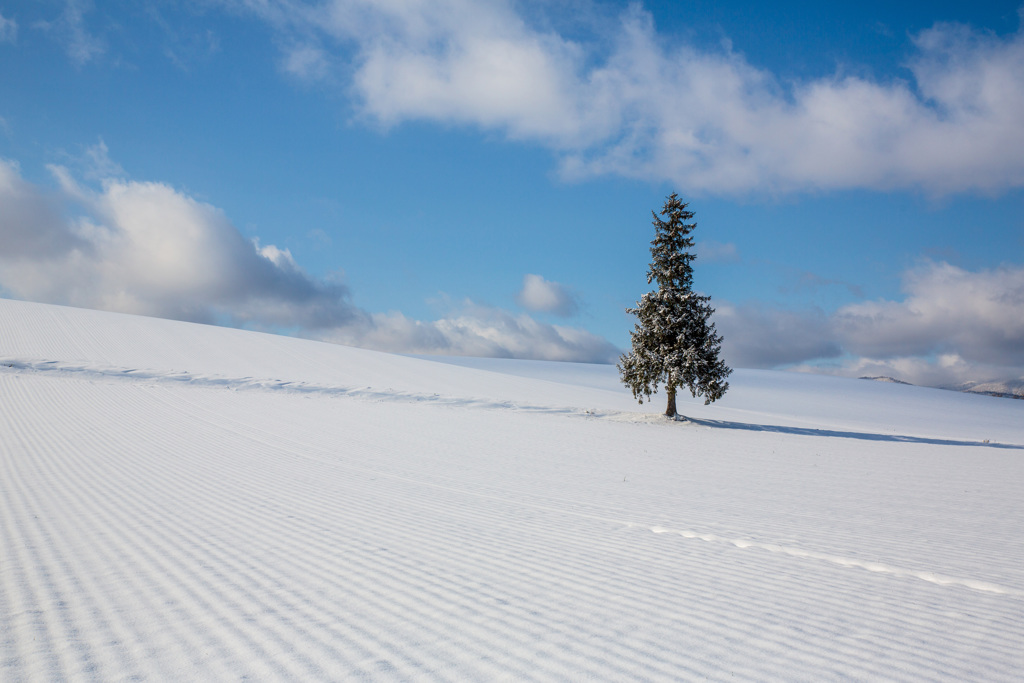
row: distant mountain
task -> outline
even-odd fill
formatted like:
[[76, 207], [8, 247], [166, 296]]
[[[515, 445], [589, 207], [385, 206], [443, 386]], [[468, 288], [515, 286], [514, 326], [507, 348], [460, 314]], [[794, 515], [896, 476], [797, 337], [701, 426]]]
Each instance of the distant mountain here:
[[889, 376], [865, 376], [858, 379], [900, 384], [909, 385], [911, 383], [900, 380], [894, 378]]
[[968, 382], [947, 388], [969, 393], [975, 393], [1007, 398], [1024, 399], [1024, 379], [1011, 380], [982, 382]]
[[[978, 382], [966, 382], [961, 384], [936, 387], [943, 389], [967, 393], [973, 393], [1005, 398], [1024, 399], [1024, 378], [1016, 380]], [[898, 384], [910, 385], [912, 384], [889, 376], [864, 376], [859, 379]]]

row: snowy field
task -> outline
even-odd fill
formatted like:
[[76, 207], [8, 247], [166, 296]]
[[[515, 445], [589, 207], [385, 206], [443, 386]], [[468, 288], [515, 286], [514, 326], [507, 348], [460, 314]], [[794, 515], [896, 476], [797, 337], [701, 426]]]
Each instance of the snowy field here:
[[1024, 663], [1024, 402], [882, 383], [763, 371], [736, 371], [726, 398], [711, 406], [682, 401], [688, 423], [661, 419], [662, 399], [637, 407], [611, 367], [515, 361], [412, 358], [230, 329], [0, 300], [0, 680], [544, 680], [1021, 680]]

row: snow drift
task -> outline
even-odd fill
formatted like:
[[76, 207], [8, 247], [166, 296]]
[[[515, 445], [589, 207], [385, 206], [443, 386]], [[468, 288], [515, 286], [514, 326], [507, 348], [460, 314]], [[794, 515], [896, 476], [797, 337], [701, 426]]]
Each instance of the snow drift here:
[[1014, 679], [1024, 667], [1024, 541], [1024, 402], [882, 383], [766, 371], [735, 371], [730, 392], [712, 407], [680, 400], [686, 423], [658, 417], [660, 404], [637, 406], [609, 366], [454, 358], [414, 358], [230, 329], [0, 300], [0, 680], [234, 679], [381, 680], [781, 678]]

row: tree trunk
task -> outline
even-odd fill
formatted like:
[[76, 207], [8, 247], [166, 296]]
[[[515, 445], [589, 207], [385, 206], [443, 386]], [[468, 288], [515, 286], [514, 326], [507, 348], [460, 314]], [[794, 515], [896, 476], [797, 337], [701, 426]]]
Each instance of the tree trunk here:
[[665, 414], [668, 417], [673, 418], [677, 415], [676, 402], [676, 387], [666, 387], [666, 391], [668, 399], [667, 408]]

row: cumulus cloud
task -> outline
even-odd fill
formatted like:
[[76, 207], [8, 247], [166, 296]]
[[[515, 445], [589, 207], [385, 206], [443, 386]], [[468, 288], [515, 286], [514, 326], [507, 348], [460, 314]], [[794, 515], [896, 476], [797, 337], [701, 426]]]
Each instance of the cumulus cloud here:
[[346, 0], [309, 3], [296, 0], [224, 0], [257, 13], [287, 36], [288, 45], [309, 44], [311, 51], [289, 49], [295, 72], [308, 77], [307, 63], [318, 65], [319, 40], [346, 54], [354, 48], [350, 86], [363, 115], [387, 126], [414, 119], [471, 125], [546, 144], [559, 155], [561, 171], [569, 178], [606, 174], [671, 181], [691, 192], [743, 193], [753, 191], [781, 192], [812, 189], [917, 187], [936, 194], [973, 190], [996, 191], [1024, 184], [1024, 31], [1003, 38], [958, 24], [939, 23], [913, 37], [913, 52], [907, 64], [914, 80], [877, 81], [849, 74], [785, 84], [728, 48], [704, 52], [657, 34], [651, 15], [634, 4], [608, 34], [617, 36], [610, 47], [573, 42], [549, 28], [537, 29], [508, 2], [477, 3], [470, 0], [398, 0], [386, 3]]
[[22, 179], [19, 166], [13, 162], [0, 159], [0, 235], [3, 241], [0, 259], [9, 264], [29, 263], [57, 258], [72, 251], [87, 249], [88, 243], [68, 226], [62, 213], [62, 206], [57, 196], [48, 194]]
[[439, 320], [429, 322], [412, 320], [399, 313], [373, 314], [367, 323], [332, 330], [324, 338], [334, 341], [396, 352], [603, 363], [613, 363], [621, 352], [606, 340], [583, 329], [542, 323], [527, 315], [515, 315], [507, 311], [466, 302], [462, 309]]
[[907, 295], [902, 302], [883, 301], [863, 302], [843, 307], [834, 316], [834, 325], [846, 348], [854, 354], [881, 359], [903, 356], [922, 356], [932, 354], [954, 354], [967, 361], [1001, 365], [1024, 366], [1024, 267], [1008, 267], [972, 272], [944, 263], [930, 263], [905, 274], [903, 287]]
[[719, 332], [723, 337], [723, 357], [726, 361], [739, 367], [758, 368], [771, 368], [788, 365], [812, 359], [834, 358], [843, 354], [839, 344], [833, 337], [827, 316], [821, 311], [793, 311], [758, 307], [753, 305], [736, 307], [726, 303], [717, 305], [713, 319]]
[[522, 288], [516, 297], [516, 302], [522, 307], [530, 311], [550, 313], [564, 317], [570, 317], [578, 311], [578, 303], [575, 296], [562, 284], [545, 280], [541, 275], [528, 274], [524, 276]]
[[[531, 317], [467, 303], [454, 313], [435, 321], [415, 321], [398, 313], [374, 314], [355, 306], [345, 285], [314, 278], [302, 270], [288, 250], [244, 238], [217, 207], [198, 201], [164, 183], [105, 178], [98, 189], [82, 185], [65, 167], [50, 167], [59, 188], [48, 191], [24, 180], [16, 163], [0, 159], [0, 290], [22, 299], [193, 321], [289, 332], [313, 338], [392, 351], [598, 362], [611, 362], [619, 352], [607, 341], [582, 329], [541, 323]], [[85, 155], [93, 170], [123, 170], [110, 160], [102, 142]]]
[[1024, 266], [1010, 266], [973, 272], [942, 262], [928, 262], [905, 273], [903, 281], [904, 300], [868, 301], [847, 305], [828, 315], [820, 311], [797, 312], [766, 308], [719, 305], [714, 318], [725, 339], [723, 351], [727, 360], [743, 367], [771, 367], [786, 366], [858, 376], [888, 375], [917, 384], [944, 386], [966, 382], [1024, 378]]
[[21, 178], [15, 164], [0, 161], [0, 237], [3, 247], [0, 257], [0, 281], [12, 294], [27, 299], [201, 322], [229, 321], [235, 323], [320, 328], [341, 324], [357, 315], [343, 287], [313, 281], [299, 268], [286, 250], [262, 246], [245, 239], [216, 207], [195, 200], [163, 184], [107, 179], [99, 192], [80, 186], [63, 167], [51, 168], [62, 188], [58, 196], [48, 196]]

